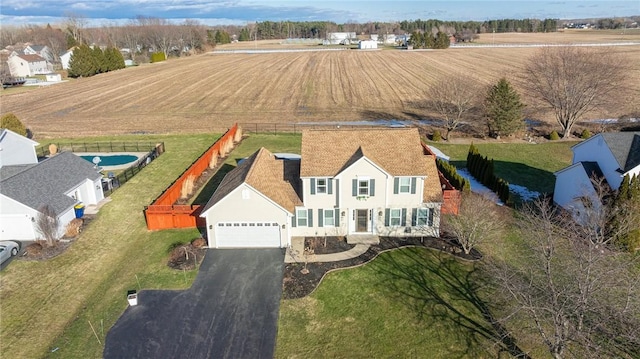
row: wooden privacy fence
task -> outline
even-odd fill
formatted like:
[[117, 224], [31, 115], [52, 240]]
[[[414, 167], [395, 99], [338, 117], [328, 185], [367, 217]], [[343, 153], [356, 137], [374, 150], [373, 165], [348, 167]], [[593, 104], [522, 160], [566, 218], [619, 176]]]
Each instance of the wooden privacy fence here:
[[199, 225], [199, 210], [200, 206], [180, 205], [175, 205], [176, 201], [182, 197], [184, 187], [196, 181], [201, 174], [208, 168], [214, 168], [220, 158], [226, 157], [233, 148], [235, 142], [239, 142], [242, 133], [237, 124], [235, 124], [197, 159], [150, 205], [144, 208], [144, 212], [148, 230], [154, 230], [176, 228], [192, 228]]

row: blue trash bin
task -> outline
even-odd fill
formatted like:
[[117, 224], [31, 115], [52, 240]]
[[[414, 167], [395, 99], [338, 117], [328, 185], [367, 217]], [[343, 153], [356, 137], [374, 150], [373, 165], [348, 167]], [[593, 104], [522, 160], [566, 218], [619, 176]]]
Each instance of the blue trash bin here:
[[82, 218], [84, 214], [85, 207], [84, 204], [78, 204], [74, 206], [75, 216], [77, 218]]

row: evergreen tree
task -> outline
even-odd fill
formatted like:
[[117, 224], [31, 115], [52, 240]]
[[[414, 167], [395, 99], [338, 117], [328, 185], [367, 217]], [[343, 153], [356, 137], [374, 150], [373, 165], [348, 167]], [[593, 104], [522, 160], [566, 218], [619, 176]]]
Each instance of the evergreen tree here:
[[491, 136], [498, 137], [503, 135], [508, 136], [512, 134], [524, 126], [522, 110], [525, 106], [521, 101], [518, 93], [505, 78], [501, 78], [498, 83], [490, 88], [484, 102], [484, 110], [489, 130]]
[[107, 72], [109, 67], [106, 61], [106, 58], [104, 53], [102, 49], [98, 46], [94, 46], [91, 52], [91, 54], [95, 62], [96, 66], [95, 70], [95, 74]]
[[437, 49], [445, 49], [450, 47], [450, 41], [449, 37], [446, 33], [438, 31], [434, 39], [434, 42], [432, 48]]
[[239, 33], [238, 41], [249, 41], [250, 39], [249, 30], [245, 28], [244, 28], [240, 30], [240, 35]]
[[27, 130], [23, 123], [19, 120], [17, 116], [12, 113], [5, 113], [0, 119], [0, 128], [10, 130], [20, 135], [25, 136], [27, 135]]
[[98, 66], [95, 59], [92, 55], [92, 50], [86, 45], [82, 45], [74, 49], [69, 64], [68, 76], [72, 77], [86, 77], [91, 76], [97, 73]]
[[415, 49], [423, 48], [424, 44], [424, 37], [422, 33], [418, 31], [415, 31], [411, 33], [409, 40], [409, 45], [413, 46], [414, 50]]

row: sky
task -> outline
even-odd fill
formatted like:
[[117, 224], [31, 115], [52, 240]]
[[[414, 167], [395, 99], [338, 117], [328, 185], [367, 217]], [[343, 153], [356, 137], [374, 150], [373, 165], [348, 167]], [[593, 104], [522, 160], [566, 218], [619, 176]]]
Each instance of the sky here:
[[640, 0], [604, 0], [600, 1], [578, 0], [505, 0], [501, 1], [469, 0], [432, 1], [428, 0], [377, 0], [311, 1], [287, 0], [83, 0], [0, 0], [0, 25], [15, 25], [59, 23], [71, 15], [82, 17], [91, 25], [120, 24], [139, 16], [163, 18], [178, 23], [188, 19], [193, 19], [208, 25], [219, 25], [230, 24], [241, 25], [258, 21], [332, 21], [338, 23], [379, 21], [383, 22], [422, 19], [431, 19], [465, 21], [470, 20], [480, 21], [507, 18], [547, 18], [570, 19], [606, 17], [620, 17], [640, 15]]

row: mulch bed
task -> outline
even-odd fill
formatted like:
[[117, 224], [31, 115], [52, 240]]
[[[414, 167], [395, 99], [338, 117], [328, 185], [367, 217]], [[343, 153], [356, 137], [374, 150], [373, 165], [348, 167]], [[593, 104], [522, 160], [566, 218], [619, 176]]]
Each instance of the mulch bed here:
[[417, 238], [413, 237], [405, 238], [397, 238], [381, 237], [379, 245], [372, 245], [365, 253], [358, 257], [346, 260], [336, 262], [320, 263], [301, 263], [289, 263], [285, 265], [283, 281], [283, 299], [295, 299], [304, 297], [310, 294], [317, 287], [321, 280], [328, 271], [335, 269], [351, 267], [367, 263], [373, 259], [380, 253], [391, 249], [412, 246], [419, 246], [436, 249], [446, 252], [465, 260], [478, 260], [482, 258], [481, 253], [473, 249], [470, 254], [466, 255], [454, 241], [431, 237], [425, 238]]
[[26, 247], [22, 255], [15, 257], [21, 260], [36, 261], [47, 260], [56, 257], [62, 253], [70, 246], [71, 242], [65, 241], [55, 241], [53, 246], [48, 246], [45, 241], [38, 241], [31, 244]]
[[202, 261], [206, 253], [206, 248], [203, 246], [207, 243], [201, 237], [189, 243], [175, 246], [170, 252], [169, 259], [167, 264], [170, 268], [178, 270], [194, 270]]
[[348, 244], [345, 237], [328, 236], [326, 237], [306, 237], [304, 245], [305, 251], [306, 253], [310, 253], [309, 249], [315, 254], [329, 254], [343, 252], [351, 249], [356, 246], [353, 244]]

